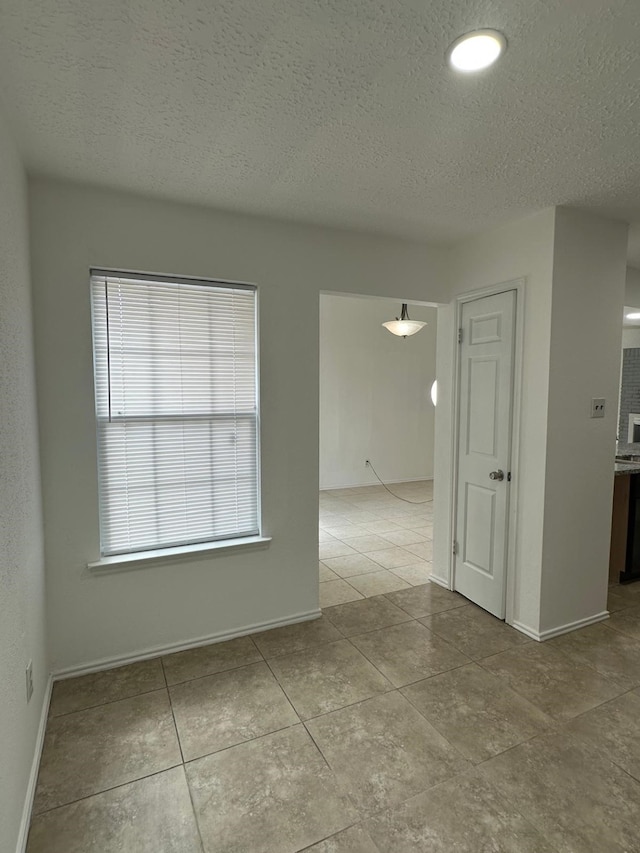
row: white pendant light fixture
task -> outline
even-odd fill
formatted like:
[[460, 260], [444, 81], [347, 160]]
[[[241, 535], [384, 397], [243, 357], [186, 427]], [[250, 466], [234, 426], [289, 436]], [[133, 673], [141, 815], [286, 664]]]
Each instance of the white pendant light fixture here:
[[401, 317], [381, 324], [394, 335], [405, 337], [413, 335], [420, 331], [428, 323], [421, 321], [414, 321], [409, 318], [407, 308], [407, 303], [402, 303]]
[[466, 73], [471, 73], [481, 71], [496, 62], [505, 51], [507, 44], [505, 36], [497, 30], [489, 29], [482, 29], [465, 34], [454, 41], [447, 53], [448, 62], [453, 69]]

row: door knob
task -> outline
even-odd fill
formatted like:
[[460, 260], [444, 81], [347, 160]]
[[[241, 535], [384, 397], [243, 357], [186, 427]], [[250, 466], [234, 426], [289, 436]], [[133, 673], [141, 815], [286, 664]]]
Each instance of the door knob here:
[[491, 480], [498, 481], [503, 481], [504, 479], [504, 473], [503, 471], [499, 469], [500, 470], [490, 472], [489, 476]]

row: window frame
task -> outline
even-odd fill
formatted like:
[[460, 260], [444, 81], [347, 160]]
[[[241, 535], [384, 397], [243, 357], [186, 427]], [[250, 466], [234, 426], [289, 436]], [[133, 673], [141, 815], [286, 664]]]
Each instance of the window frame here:
[[[196, 557], [202, 554], [224, 553], [239, 548], [263, 547], [271, 541], [271, 537], [263, 536], [262, 519], [262, 466], [260, 360], [260, 287], [250, 282], [195, 276], [160, 274], [100, 266], [89, 268], [89, 295], [91, 322], [91, 338], [96, 449], [96, 466], [98, 495], [99, 559], [86, 564], [88, 569], [100, 569], [112, 567], [132, 567], [150, 562], [171, 560], [183, 556]], [[98, 402], [95, 333], [95, 316], [93, 290], [94, 278], [101, 276], [176, 285], [196, 285], [214, 288], [244, 290], [254, 292], [255, 396], [255, 462], [256, 512], [257, 534], [223, 536], [174, 545], [159, 545], [128, 551], [106, 552], [103, 547], [103, 507], [101, 498], [100, 469], [100, 425], [105, 419], [98, 414]]]

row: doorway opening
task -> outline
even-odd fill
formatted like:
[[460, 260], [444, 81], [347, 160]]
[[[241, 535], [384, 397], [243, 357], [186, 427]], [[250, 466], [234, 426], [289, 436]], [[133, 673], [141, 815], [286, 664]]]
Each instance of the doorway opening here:
[[327, 607], [422, 585], [430, 581], [433, 556], [435, 406], [432, 391], [436, 376], [437, 305], [408, 305], [411, 319], [427, 323], [417, 334], [403, 338], [390, 333], [382, 324], [401, 315], [401, 303], [395, 299], [324, 294], [320, 295], [320, 477], [319, 562], [320, 606]]

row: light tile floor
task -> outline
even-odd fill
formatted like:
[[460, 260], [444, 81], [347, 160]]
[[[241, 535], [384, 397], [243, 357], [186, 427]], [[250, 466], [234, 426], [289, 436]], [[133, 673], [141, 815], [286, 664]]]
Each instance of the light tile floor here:
[[390, 494], [381, 485], [321, 492], [320, 498], [320, 529], [319, 541], [320, 603], [323, 608], [424, 584], [429, 581], [432, 566], [433, 494], [432, 480], [392, 485], [392, 491], [404, 501]]
[[[640, 853], [640, 584], [610, 589], [611, 620], [538, 645], [453, 593], [429, 582], [416, 585], [378, 564], [379, 570], [322, 581], [322, 585], [345, 584], [357, 598], [326, 606], [320, 619], [55, 684], [28, 845], [28, 853], [324, 853], [627, 853]], [[353, 536], [384, 536], [385, 519], [367, 520], [377, 510], [373, 500], [344, 509], [345, 497], [323, 495], [324, 511], [340, 517], [336, 526], [376, 524], [378, 529]], [[381, 574], [398, 587], [382, 594], [358, 592], [351, 580]]]

